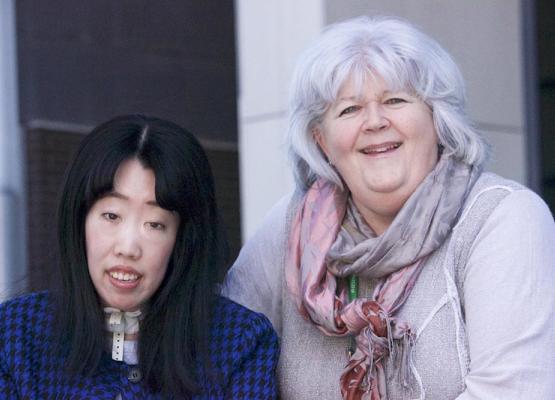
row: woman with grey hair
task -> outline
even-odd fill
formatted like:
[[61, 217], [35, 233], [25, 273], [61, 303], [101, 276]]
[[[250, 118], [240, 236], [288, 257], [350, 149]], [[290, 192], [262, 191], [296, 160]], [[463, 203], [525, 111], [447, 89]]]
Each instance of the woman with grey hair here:
[[279, 369], [280, 392], [283, 399], [548, 399], [555, 394], [555, 225], [547, 206], [537, 195], [517, 183], [482, 170], [489, 151], [465, 113], [464, 83], [458, 68], [446, 51], [436, 42], [406, 22], [397, 19], [363, 17], [330, 26], [300, 60], [293, 78], [288, 141], [297, 183], [296, 191], [276, 205], [252, 239], [246, 244], [226, 279], [223, 292], [232, 299], [268, 316], [281, 336], [282, 348]]

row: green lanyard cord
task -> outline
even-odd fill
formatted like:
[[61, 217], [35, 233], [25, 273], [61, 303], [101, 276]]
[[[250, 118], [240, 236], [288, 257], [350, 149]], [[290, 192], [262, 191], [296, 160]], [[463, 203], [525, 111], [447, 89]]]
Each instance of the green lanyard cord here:
[[358, 281], [358, 277], [353, 275], [352, 274], [349, 278], [349, 301], [351, 302], [357, 298], [358, 298], [358, 285], [359, 287]]
[[[357, 276], [353, 275], [352, 274], [349, 278], [349, 301], [351, 302], [358, 298], [359, 281]], [[350, 344], [348, 350], [348, 354], [349, 358], [353, 355], [356, 349], [356, 341], [354, 336], [351, 336], [350, 340]]]

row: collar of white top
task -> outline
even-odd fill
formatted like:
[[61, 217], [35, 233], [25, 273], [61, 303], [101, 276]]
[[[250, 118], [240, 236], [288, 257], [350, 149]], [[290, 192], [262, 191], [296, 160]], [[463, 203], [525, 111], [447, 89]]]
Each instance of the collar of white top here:
[[125, 334], [134, 334], [139, 332], [139, 320], [142, 312], [139, 310], [131, 312], [126, 312], [110, 307], [105, 307], [104, 311], [106, 315], [106, 328], [108, 331], [113, 333], [112, 338], [112, 359], [119, 361], [124, 361], [124, 351], [130, 347], [128, 346], [124, 346], [125, 338]]

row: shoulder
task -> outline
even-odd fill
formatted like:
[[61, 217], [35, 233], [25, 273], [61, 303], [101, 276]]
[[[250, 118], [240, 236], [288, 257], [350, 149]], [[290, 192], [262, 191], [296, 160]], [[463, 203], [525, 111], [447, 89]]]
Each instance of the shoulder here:
[[218, 297], [214, 312], [209, 346], [210, 370], [208, 377], [207, 388], [210, 393], [217, 387], [221, 388], [226, 394], [226, 398], [254, 398], [258, 399], [275, 398], [275, 371], [279, 354], [279, 346], [277, 336], [270, 323], [264, 315], [252, 311], [226, 298]]
[[273, 241], [277, 235], [285, 233], [292, 207], [296, 209], [295, 205], [298, 201], [294, 192], [284, 196], [271, 207], [256, 230], [254, 232], [252, 238], [247, 241], [247, 245], [250, 242], [269, 241]]
[[[527, 269], [534, 268], [538, 272], [541, 268], [547, 272], [552, 268], [555, 257], [555, 248], [552, 244], [555, 240], [555, 224], [550, 210], [541, 197], [527, 188], [513, 181], [501, 178], [493, 174], [485, 174], [476, 184], [464, 208], [463, 213], [455, 229], [456, 236], [455, 247], [460, 250], [455, 256], [464, 268], [466, 277], [470, 271], [492, 269], [495, 264], [498, 271], [504, 265], [514, 271], [519, 265], [523, 270], [524, 275]], [[466, 265], [467, 260], [470, 265]]]
[[50, 305], [51, 299], [50, 293], [46, 291], [42, 291], [23, 295], [4, 301], [0, 304], [0, 310], [12, 308], [16, 308], [20, 307], [33, 309], [38, 307], [39, 308], [46, 307]]
[[52, 312], [52, 302], [48, 292], [40, 292], [22, 296], [12, 299], [0, 304], [0, 323], [2, 334], [11, 335], [16, 335], [19, 333], [24, 333], [29, 330], [38, 331], [42, 330], [44, 332], [46, 325], [50, 323]]
[[219, 296], [216, 302], [213, 314], [212, 334], [216, 336], [224, 336], [226, 340], [243, 342], [257, 339], [264, 336], [275, 334], [275, 333], [269, 321], [263, 314], [255, 312], [227, 298]]
[[458, 222], [454, 228], [452, 245], [453, 263], [457, 266], [458, 274], [467, 272], [467, 261], [471, 258], [483, 260], [487, 257], [495, 256], [497, 260], [509, 255], [515, 258], [526, 258], [531, 253], [541, 254], [548, 253], [553, 246], [547, 243], [551, 240], [555, 240], [555, 226], [552, 215], [544, 201], [537, 194], [520, 184], [492, 173], [484, 173], [477, 181], [469, 195], [463, 208]]
[[457, 225], [468, 225], [475, 226], [477, 223], [494, 220], [496, 216], [509, 217], [504, 219], [503, 223], [515, 224], [522, 223], [524, 219], [533, 218], [532, 223], [553, 223], [553, 218], [545, 202], [534, 192], [517, 182], [504, 178], [492, 173], [483, 173], [474, 186], [463, 208], [460, 220]]
[[245, 244], [242, 248], [238, 258], [233, 266], [245, 264], [252, 265], [253, 263], [262, 262], [270, 257], [274, 260], [274, 257], [278, 259], [283, 253], [282, 249], [286, 242], [285, 238], [288, 234], [288, 229], [291, 211], [294, 200], [293, 195], [289, 194], [280, 199], [269, 211], [265, 216], [260, 224], [251, 236], [247, 239]]
[[546, 203], [534, 192], [524, 187], [519, 187], [513, 190], [509, 190], [497, 203], [487, 217], [476, 239], [480, 240], [488, 236], [495, 236], [499, 243], [511, 243], [518, 246], [511, 251], [533, 249], [539, 247], [552, 247], [552, 242], [555, 238], [555, 224], [551, 213]]
[[40, 360], [44, 362], [51, 338], [51, 325], [52, 321], [51, 302], [49, 296], [45, 293], [37, 293], [18, 297], [0, 304], [0, 362], [2, 370], [11, 371], [15, 376], [29, 368]]
[[231, 374], [244, 362], [258, 353], [263, 353], [270, 363], [276, 358], [279, 352], [278, 338], [270, 322], [264, 315], [250, 310], [224, 297], [219, 297], [214, 311], [211, 333], [210, 349], [212, 361], [222, 369], [224, 373]]
[[483, 201], [486, 199], [500, 196], [502, 198], [516, 191], [528, 190], [526, 187], [512, 180], [504, 178], [496, 174], [489, 172], [484, 172], [477, 180], [468, 196], [465, 208], [472, 207], [476, 201]]
[[222, 286], [221, 294], [268, 316], [276, 328], [280, 330], [281, 297], [282, 293], [283, 267], [285, 259], [286, 249], [292, 217], [297, 204], [294, 193], [284, 197], [272, 208], [254, 234], [246, 242], [228, 273]]

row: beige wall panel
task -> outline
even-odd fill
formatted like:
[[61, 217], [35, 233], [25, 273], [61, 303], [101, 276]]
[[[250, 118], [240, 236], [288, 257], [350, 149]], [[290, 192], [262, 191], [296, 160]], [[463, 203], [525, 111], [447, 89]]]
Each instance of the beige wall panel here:
[[485, 137], [492, 146], [493, 150], [492, 156], [486, 170], [491, 171], [503, 176], [514, 180], [522, 184], [526, 184], [526, 178], [525, 169], [521, 166], [525, 165], [525, 136], [520, 132], [511, 132], [489, 131], [483, 131]]
[[283, 143], [285, 137], [287, 101], [292, 71], [298, 54], [319, 34], [323, 23], [323, 4], [321, 0], [236, 0], [237, 24], [237, 38], [239, 73], [239, 144], [242, 236], [244, 241], [251, 236], [273, 204], [293, 188], [292, 175], [289, 167], [286, 163], [286, 153]]
[[240, 142], [241, 153], [240, 153], [242, 234], [244, 241], [252, 235], [266, 214], [277, 200], [294, 189], [293, 179], [290, 167], [287, 162], [286, 151], [283, 142], [284, 132], [286, 125], [286, 118], [270, 120], [244, 124], [241, 131]]
[[286, 108], [290, 78], [296, 57], [304, 48], [310, 40], [317, 36], [322, 26], [322, 14], [319, 0], [308, 0], [300, 2], [289, 0], [238, 0], [236, 4], [239, 75], [239, 101], [241, 118], [272, 118], [277, 113], [283, 113]]

